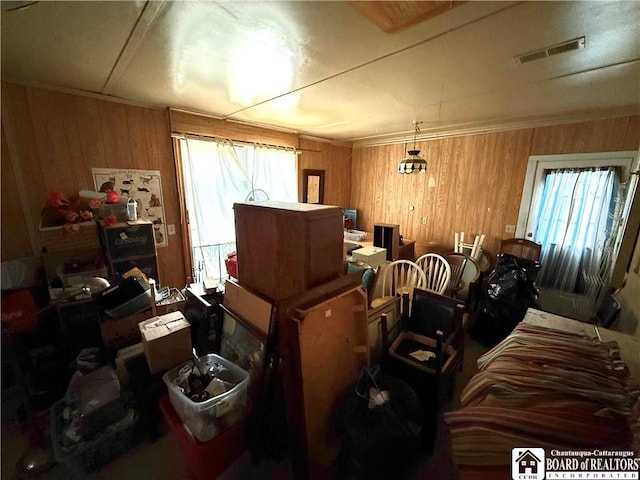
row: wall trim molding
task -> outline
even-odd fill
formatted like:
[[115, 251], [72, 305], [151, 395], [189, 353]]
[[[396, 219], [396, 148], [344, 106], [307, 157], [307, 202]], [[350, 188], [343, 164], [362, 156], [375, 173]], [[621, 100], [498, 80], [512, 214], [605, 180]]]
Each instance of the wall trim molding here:
[[33, 88], [66, 94], [74, 95], [91, 98], [98, 100], [114, 102], [131, 106], [159, 110], [165, 110], [166, 106], [131, 100], [100, 93], [59, 86], [40, 82], [27, 81], [5, 76], [1, 76], [2, 83], [9, 83], [29, 88]]
[[[415, 141], [424, 141], [445, 138], [501, 132], [531, 128], [552, 126], [608, 119], [620, 117], [640, 115], [640, 110], [636, 107], [627, 107], [623, 108], [586, 112], [578, 112], [556, 116], [532, 118], [524, 118], [512, 120], [479, 122], [464, 124], [450, 125], [437, 128], [422, 128]], [[353, 148], [370, 147], [405, 143], [413, 141], [414, 135], [413, 131], [400, 132], [357, 139], [352, 140]]]

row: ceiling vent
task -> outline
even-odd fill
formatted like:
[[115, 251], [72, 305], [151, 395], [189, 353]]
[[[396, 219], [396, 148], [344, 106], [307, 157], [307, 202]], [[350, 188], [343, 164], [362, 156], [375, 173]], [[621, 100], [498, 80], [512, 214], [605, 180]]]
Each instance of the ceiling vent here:
[[579, 49], [585, 47], [585, 36], [580, 37], [548, 47], [518, 55], [514, 57], [514, 61], [518, 64], [522, 64], [559, 54]]

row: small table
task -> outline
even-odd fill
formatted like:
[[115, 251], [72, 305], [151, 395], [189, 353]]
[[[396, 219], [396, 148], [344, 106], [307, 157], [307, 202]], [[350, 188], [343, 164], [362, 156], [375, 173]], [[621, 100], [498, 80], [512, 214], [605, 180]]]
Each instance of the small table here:
[[410, 240], [404, 239], [403, 244], [401, 244], [399, 248], [398, 259], [403, 259], [413, 261], [415, 261], [415, 240]]
[[[392, 260], [398, 260], [402, 259], [406, 260], [415, 261], [415, 241], [413, 240], [404, 239], [403, 244], [399, 246], [398, 254], [398, 258]], [[363, 247], [370, 247], [374, 246], [372, 240], [353, 241], [349, 240], [345, 240], [345, 242], [353, 244], [361, 245]], [[373, 234], [367, 234], [367, 238], [372, 238]]]

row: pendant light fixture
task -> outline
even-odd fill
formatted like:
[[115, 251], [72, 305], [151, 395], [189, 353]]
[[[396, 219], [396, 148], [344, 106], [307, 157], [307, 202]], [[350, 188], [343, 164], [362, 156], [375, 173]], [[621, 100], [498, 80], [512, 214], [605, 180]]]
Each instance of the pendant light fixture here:
[[427, 164], [426, 160], [419, 156], [420, 150], [416, 149], [416, 137], [420, 130], [419, 125], [421, 122], [415, 120], [411, 123], [414, 125], [414, 135], [413, 148], [412, 150], [408, 150], [407, 155], [398, 165], [398, 173], [403, 174], [407, 174], [418, 173], [422, 174], [426, 173], [427, 168]]

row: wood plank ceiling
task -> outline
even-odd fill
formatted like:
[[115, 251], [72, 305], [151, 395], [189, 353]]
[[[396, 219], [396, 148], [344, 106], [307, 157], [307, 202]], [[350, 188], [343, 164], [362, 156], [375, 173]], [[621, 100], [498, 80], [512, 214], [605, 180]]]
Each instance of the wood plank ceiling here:
[[348, 3], [367, 18], [385, 33], [395, 33], [439, 15], [465, 2], [442, 1], [349, 1]]

